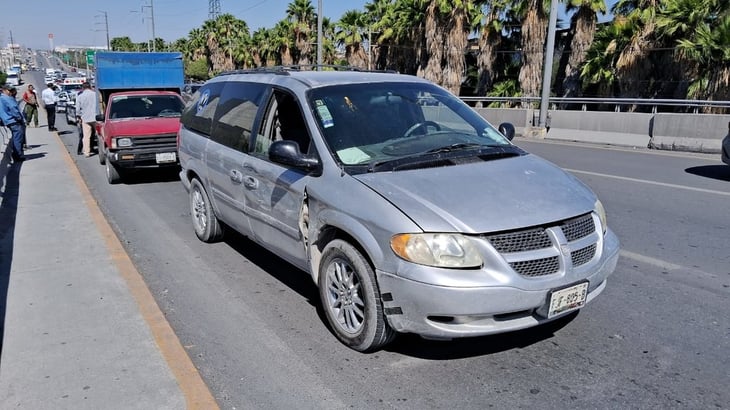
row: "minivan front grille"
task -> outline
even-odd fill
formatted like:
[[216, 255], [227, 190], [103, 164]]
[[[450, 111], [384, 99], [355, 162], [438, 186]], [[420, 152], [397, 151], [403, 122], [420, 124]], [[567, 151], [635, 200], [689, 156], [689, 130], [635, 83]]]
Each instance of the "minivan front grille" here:
[[571, 257], [572, 263], [574, 267], [580, 266], [590, 261], [595, 256], [596, 252], [596, 243], [589, 246], [578, 250], [571, 253]]
[[[561, 255], [565, 258], [569, 257], [573, 267], [584, 265], [592, 260], [597, 252], [597, 242], [592, 243], [586, 238], [595, 233], [596, 227], [592, 214], [588, 213], [577, 217], [542, 226], [532, 227], [520, 230], [490, 234], [483, 236], [506, 260], [515, 272], [522, 276], [532, 278], [560, 273]], [[561, 231], [567, 243], [556, 243], [562, 239], [558, 232]], [[580, 246], [575, 242], [580, 240]], [[596, 242], [599, 237], [595, 235]], [[551, 235], [550, 231], [556, 233]]]
[[595, 231], [595, 225], [591, 214], [588, 214], [563, 222], [560, 226], [567, 240], [571, 242], [589, 235]]
[[550, 247], [552, 244], [548, 235], [544, 228], [537, 228], [533, 229], [486, 236], [490, 243], [501, 253], [510, 253], [528, 251]]
[[516, 272], [525, 277], [536, 277], [548, 275], [556, 273], [559, 271], [559, 259], [557, 255], [553, 257], [515, 262], [510, 263], [510, 265]]

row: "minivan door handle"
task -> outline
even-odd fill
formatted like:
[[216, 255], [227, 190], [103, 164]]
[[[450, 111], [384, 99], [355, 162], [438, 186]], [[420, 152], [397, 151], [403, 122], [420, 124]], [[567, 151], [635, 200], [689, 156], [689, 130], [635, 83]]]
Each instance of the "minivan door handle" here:
[[244, 186], [250, 189], [257, 189], [258, 185], [258, 181], [253, 177], [249, 176], [246, 176], [243, 182]]
[[243, 175], [240, 171], [236, 170], [232, 170], [229, 172], [229, 176], [232, 181], [237, 183], [241, 183], [243, 180]]

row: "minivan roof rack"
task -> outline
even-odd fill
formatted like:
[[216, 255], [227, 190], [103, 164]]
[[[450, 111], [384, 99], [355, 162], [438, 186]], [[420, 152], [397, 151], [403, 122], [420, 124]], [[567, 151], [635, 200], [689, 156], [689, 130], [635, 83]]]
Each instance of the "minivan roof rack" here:
[[256, 74], [267, 73], [284, 75], [288, 75], [292, 71], [315, 71], [318, 69], [324, 68], [328, 71], [348, 71], [367, 72], [396, 73], [396, 71], [390, 70], [369, 70], [354, 66], [348, 66], [328, 64], [310, 64], [308, 65], [291, 65], [267, 66], [248, 69], [234, 70], [223, 72], [217, 75], [218, 76], [241, 74]]

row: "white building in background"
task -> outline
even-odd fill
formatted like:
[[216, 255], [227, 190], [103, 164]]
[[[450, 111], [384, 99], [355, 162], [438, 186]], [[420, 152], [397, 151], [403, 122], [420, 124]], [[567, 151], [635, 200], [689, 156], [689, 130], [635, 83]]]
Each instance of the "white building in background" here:
[[107, 50], [107, 46], [89, 46], [69, 45], [61, 45], [55, 47], [53, 51], [60, 53], [64, 53], [69, 51], [90, 50]]

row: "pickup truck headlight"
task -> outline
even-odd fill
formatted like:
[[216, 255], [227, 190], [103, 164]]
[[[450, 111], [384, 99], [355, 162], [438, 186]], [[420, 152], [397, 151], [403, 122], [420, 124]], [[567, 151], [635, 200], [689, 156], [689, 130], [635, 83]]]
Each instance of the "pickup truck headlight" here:
[[125, 138], [117, 138], [113, 139], [113, 148], [124, 147], [128, 147], [132, 146], [132, 139], [127, 137], [123, 137]]
[[607, 229], [607, 219], [605, 209], [602, 204], [600, 200], [596, 200], [595, 204], [594, 205], [594, 211], [599, 217], [603, 233], [604, 234], [606, 233]]
[[419, 264], [436, 267], [451, 268], [473, 268], [481, 266], [483, 262], [476, 247], [468, 237], [458, 234], [436, 233], [422, 233], [420, 234], [398, 234], [393, 236], [390, 241], [391, 247], [395, 254], [408, 261]]

